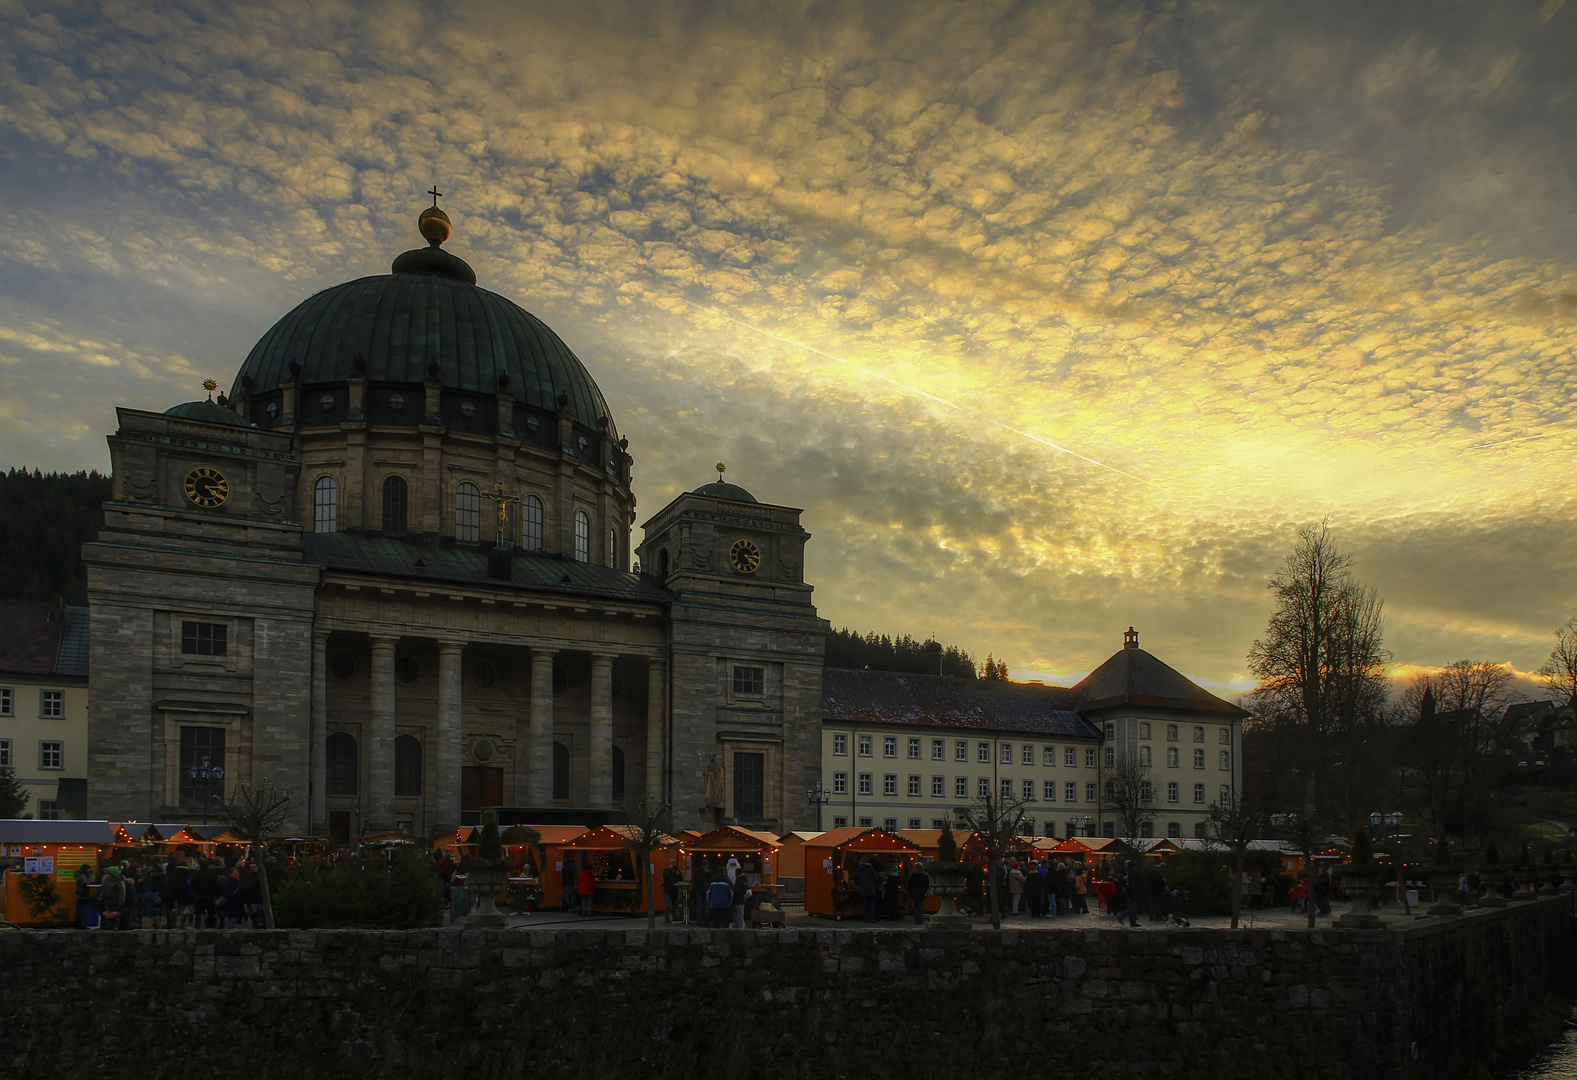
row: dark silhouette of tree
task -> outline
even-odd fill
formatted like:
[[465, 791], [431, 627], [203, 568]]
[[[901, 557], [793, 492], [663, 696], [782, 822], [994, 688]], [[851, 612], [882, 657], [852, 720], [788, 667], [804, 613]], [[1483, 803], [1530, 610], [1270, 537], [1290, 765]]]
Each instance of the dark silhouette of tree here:
[[1242, 879], [1245, 858], [1249, 842], [1260, 837], [1268, 819], [1249, 798], [1240, 795], [1225, 802], [1217, 801], [1210, 805], [1205, 823], [1207, 838], [1228, 848], [1232, 854], [1231, 929], [1238, 929], [1242, 903]]
[[50, 474], [14, 468], [0, 475], [0, 504], [6, 511], [0, 518], [0, 597], [46, 602], [54, 595], [61, 595], [68, 604], [86, 605], [86, 570], [81, 559], [81, 545], [96, 537], [103, 524], [102, 504], [111, 497], [111, 478], [98, 473]]
[[1020, 835], [1025, 817], [1025, 802], [1010, 796], [1003, 797], [989, 791], [969, 804], [955, 808], [955, 812], [965, 831], [977, 833], [984, 847], [987, 858], [987, 879], [989, 902], [993, 926], [996, 930], [1001, 928], [1001, 897], [998, 890], [998, 873], [1005, 855], [1014, 839]]
[[1141, 835], [1144, 825], [1154, 820], [1156, 809], [1154, 786], [1150, 767], [1140, 764], [1136, 757], [1130, 756], [1105, 773], [1104, 780], [1105, 801], [1117, 816], [1122, 836], [1132, 839]]
[[655, 849], [673, 842], [671, 804], [660, 801], [645, 793], [632, 811], [626, 813], [631, 823], [625, 827], [625, 842], [635, 853], [637, 879], [645, 895], [648, 931], [655, 931], [655, 916], [654, 895], [651, 883], [651, 855]]
[[865, 635], [846, 629], [838, 629], [825, 636], [825, 664], [830, 667], [877, 670], [919, 674], [941, 674], [973, 679], [977, 677], [975, 662], [967, 653], [954, 646], [941, 647], [936, 641], [918, 641], [907, 635], [895, 639], [885, 635], [869, 634]]
[[14, 770], [9, 766], [0, 766], [0, 819], [11, 819], [22, 818], [29, 801], [29, 797], [25, 789], [15, 778]]
[[272, 930], [275, 925], [264, 844], [268, 837], [277, 833], [294, 810], [294, 802], [288, 789], [277, 786], [266, 777], [254, 782], [244, 782], [237, 785], [230, 799], [221, 804], [220, 816], [234, 831], [250, 844], [256, 858], [266, 928]]
[[1549, 656], [1537, 672], [1543, 686], [1557, 704], [1563, 706], [1577, 702], [1577, 613], [1555, 631], [1556, 643]]

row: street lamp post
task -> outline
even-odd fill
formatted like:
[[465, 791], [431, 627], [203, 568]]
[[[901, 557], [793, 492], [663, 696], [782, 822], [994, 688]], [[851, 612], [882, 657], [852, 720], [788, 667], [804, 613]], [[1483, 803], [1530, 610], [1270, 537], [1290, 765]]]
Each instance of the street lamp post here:
[[833, 793], [824, 790], [822, 782], [818, 780], [814, 788], [806, 791], [807, 803], [815, 805], [817, 814], [817, 830], [822, 831], [822, 807], [830, 803]]
[[206, 756], [201, 759], [201, 764], [189, 767], [188, 772], [193, 782], [202, 784], [204, 799], [203, 822], [206, 826], [208, 821], [211, 798], [211, 787], [214, 782], [223, 780], [225, 770], [220, 766], [210, 764], [210, 759]]

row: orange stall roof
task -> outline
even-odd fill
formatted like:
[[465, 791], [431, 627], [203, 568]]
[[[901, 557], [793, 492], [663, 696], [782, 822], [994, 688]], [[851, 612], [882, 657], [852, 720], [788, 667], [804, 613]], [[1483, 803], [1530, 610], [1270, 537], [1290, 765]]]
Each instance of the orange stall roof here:
[[685, 848], [692, 851], [725, 850], [732, 848], [769, 848], [775, 850], [782, 845], [775, 835], [764, 831], [751, 830], [735, 826], [723, 826], [696, 838], [685, 841]]
[[918, 845], [878, 828], [861, 828], [847, 827], [840, 829], [833, 829], [805, 842], [805, 848], [845, 848], [851, 850], [902, 850], [919, 851]]

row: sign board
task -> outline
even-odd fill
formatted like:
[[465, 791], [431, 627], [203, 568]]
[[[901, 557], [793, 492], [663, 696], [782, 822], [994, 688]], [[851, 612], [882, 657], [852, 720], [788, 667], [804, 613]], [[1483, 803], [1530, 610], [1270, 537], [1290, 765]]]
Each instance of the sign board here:
[[54, 874], [54, 858], [46, 856], [25, 857], [23, 872], [30, 875], [43, 874]]
[[55, 866], [54, 873], [58, 881], [72, 881], [78, 867], [85, 866], [92, 870], [96, 868], [99, 853], [93, 848], [86, 849], [60, 850], [54, 858]]

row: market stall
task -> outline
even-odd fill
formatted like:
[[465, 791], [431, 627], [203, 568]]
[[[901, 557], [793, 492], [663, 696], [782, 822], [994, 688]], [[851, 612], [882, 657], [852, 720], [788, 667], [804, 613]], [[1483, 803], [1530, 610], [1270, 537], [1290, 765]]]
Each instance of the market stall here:
[[[538, 844], [534, 846], [532, 866], [537, 870], [540, 910], [573, 910], [574, 904], [565, 900], [566, 870], [566, 846], [590, 830], [584, 825], [537, 825], [532, 827], [541, 835]], [[571, 856], [567, 860], [573, 862], [577, 872], [580, 865], [579, 860]], [[567, 883], [571, 890], [575, 884], [571, 873]]]
[[[861, 918], [862, 912], [860, 894], [854, 883], [854, 872], [860, 861], [869, 856], [881, 876], [897, 867], [901, 883], [921, 856], [920, 849], [908, 840], [875, 828], [842, 828], [828, 831], [805, 842], [806, 887], [805, 912], [841, 920], [846, 917]], [[907, 898], [900, 889], [901, 904], [908, 906]]]
[[0, 920], [26, 925], [44, 926], [69, 924], [77, 919], [74, 875], [79, 866], [88, 866], [97, 882], [101, 853], [111, 850], [118, 836], [112, 823], [99, 821], [0, 819], [0, 851], [17, 862], [11, 870], [0, 872]]
[[[555, 850], [559, 857], [546, 864], [556, 870], [548, 877], [564, 887], [568, 863], [572, 862], [579, 872], [589, 866], [596, 878], [593, 905], [593, 913], [645, 913], [646, 893], [656, 879], [654, 898], [661, 894], [660, 871], [653, 875], [648, 868], [643, 881], [637, 874], [637, 853], [630, 843], [633, 831], [631, 827], [615, 825], [583, 830], [580, 834], [557, 845], [544, 845], [545, 849]], [[666, 837], [667, 843], [652, 852], [652, 860], [660, 867], [666, 865], [669, 850], [675, 849], [678, 842]]]
[[806, 841], [821, 835], [821, 831], [795, 831], [784, 835], [779, 839], [778, 872], [780, 882], [784, 878], [804, 878], [804, 857], [803, 846]]
[[730, 859], [738, 859], [739, 873], [743, 874], [754, 895], [747, 909], [747, 920], [781, 925], [784, 919], [776, 897], [780, 887], [778, 859], [781, 844], [774, 834], [725, 825], [680, 844], [680, 866], [693, 891], [703, 872], [710, 875], [725, 872]]

